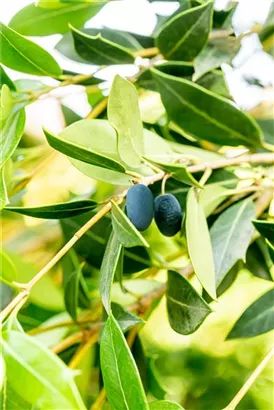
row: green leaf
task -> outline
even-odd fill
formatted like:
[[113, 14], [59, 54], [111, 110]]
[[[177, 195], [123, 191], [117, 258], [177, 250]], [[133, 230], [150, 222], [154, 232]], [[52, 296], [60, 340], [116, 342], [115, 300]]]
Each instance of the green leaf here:
[[92, 2], [88, 3], [82, 2], [74, 2], [67, 4], [63, 7], [58, 9], [47, 9], [38, 7], [34, 4], [30, 4], [19, 11], [11, 20], [9, 24], [10, 27], [23, 35], [30, 36], [45, 36], [59, 33], [61, 34], [69, 31], [69, 23], [77, 27], [81, 27], [84, 23], [95, 15], [103, 7], [104, 3], [101, 4], [97, 1], [92, 4]]
[[17, 272], [16, 268], [13, 263], [10, 257], [2, 250], [0, 252], [0, 260], [1, 274], [0, 276], [9, 281], [10, 282], [16, 280], [17, 276]]
[[246, 254], [246, 268], [255, 276], [265, 280], [273, 281], [273, 279], [270, 270], [272, 264], [270, 256], [268, 252], [268, 248], [263, 239], [259, 238], [256, 242], [252, 243], [249, 247]]
[[127, 247], [142, 246], [149, 247], [149, 245], [145, 239], [139, 231], [138, 231], [125, 214], [115, 202], [112, 202], [112, 220], [113, 228], [116, 234], [118, 239], [123, 246]]
[[273, 142], [273, 136], [274, 122], [274, 118], [262, 118], [260, 119], [256, 119], [256, 121], [263, 132], [264, 140], [270, 144], [274, 143]]
[[267, 239], [268, 239], [271, 244], [274, 244], [274, 222], [269, 221], [257, 220], [253, 220], [252, 222], [256, 229], [261, 235]]
[[37, 207], [6, 207], [5, 210], [15, 212], [21, 214], [44, 219], [56, 219], [67, 218], [82, 214], [91, 210], [97, 207], [98, 205], [95, 201], [89, 200], [82, 200], [78, 201], [66, 202], [63, 203], [48, 205]]
[[233, 146], [244, 145], [251, 147], [261, 146], [261, 133], [257, 125], [253, 119], [233, 105], [230, 101], [211, 92], [185, 79], [181, 79], [162, 73], [153, 67], [152, 72], [157, 82], [163, 103], [171, 120], [176, 124], [187, 134], [196, 138], [209, 141], [221, 145], [229, 145]]
[[75, 27], [70, 26], [73, 36], [75, 49], [80, 56], [85, 60], [91, 62], [92, 64], [99, 65], [128, 64], [126, 63], [132, 64], [135, 58], [129, 49], [126, 48], [103, 37], [100, 33], [94, 36], [89, 35], [74, 28]]
[[1, 410], [33, 410], [33, 408], [32, 404], [26, 401], [12, 389], [11, 385], [10, 384], [5, 377], [3, 389], [4, 390], [0, 391], [0, 396]]
[[176, 15], [161, 27], [160, 31], [156, 37], [156, 44], [165, 58], [169, 60], [176, 60], [191, 61], [198, 55], [206, 44], [212, 23], [213, 1], [209, 1], [199, 6], [185, 11], [184, 11]]
[[[144, 322], [142, 319], [124, 309], [120, 304], [111, 302], [111, 311], [114, 317], [122, 331], [124, 332], [130, 329], [136, 325]], [[107, 320], [107, 316], [106, 314], [105, 321]]]
[[200, 199], [200, 202], [203, 207], [206, 218], [207, 217], [212, 214], [213, 211], [223, 202], [226, 197], [226, 194], [228, 190], [226, 188], [219, 184], [209, 184], [204, 187], [203, 191], [201, 191], [199, 199]]
[[203, 76], [199, 79], [198, 78], [197, 84], [206, 89], [210, 91], [223, 97], [231, 99], [230, 91], [229, 90], [226, 81], [224, 73], [220, 70], [215, 70], [210, 72], [209, 72]]
[[224, 39], [216, 39], [209, 42], [209, 43], [201, 52], [195, 59], [194, 63], [195, 73], [193, 77], [193, 81], [197, 81], [201, 77], [207, 73], [212, 70], [220, 67], [224, 63], [230, 64], [233, 59], [236, 55], [239, 49], [239, 46], [236, 37], [228, 37]]
[[151, 160], [151, 159], [146, 157], [145, 159], [149, 161], [151, 163], [155, 165], [167, 173], [171, 174], [172, 178], [184, 183], [184, 184], [192, 186], [196, 186], [202, 188], [202, 187], [197, 180], [193, 177], [191, 173], [188, 172], [187, 167], [181, 164], [171, 163], [165, 163], [158, 161]]
[[[107, 120], [95, 119], [90, 120], [86, 119], [74, 123], [64, 129], [59, 135], [60, 139], [79, 145], [87, 150], [91, 149], [101, 155], [112, 159], [118, 163], [120, 160], [117, 150], [117, 139], [115, 131], [111, 126]], [[130, 176], [120, 172], [102, 168], [101, 166], [97, 166], [85, 163], [75, 159], [69, 158], [73, 165], [85, 174], [92, 178], [117, 185], [123, 185], [130, 186], [132, 178]], [[99, 134], [101, 138], [97, 138]]]
[[7, 368], [7, 375], [12, 388], [25, 400], [42, 409], [69, 408], [85, 410], [85, 406], [76, 387], [73, 378], [73, 374], [56, 355], [41, 345], [33, 338], [21, 332], [15, 331], [3, 332], [2, 348]]
[[5, 121], [10, 114], [10, 113], [14, 104], [14, 102], [13, 97], [9, 88], [6, 84], [4, 84], [1, 89], [1, 100], [0, 121]]
[[100, 291], [102, 302], [108, 314], [109, 314], [111, 310], [110, 301], [111, 287], [116, 269], [119, 259], [122, 247], [122, 246], [115, 232], [112, 232], [109, 238], [106, 249], [104, 255], [100, 271]]
[[141, 165], [141, 160], [140, 156], [144, 154], [143, 128], [140, 113], [138, 102], [138, 95], [134, 85], [125, 79], [118, 75], [116, 75], [113, 81], [108, 102], [108, 117], [110, 124], [116, 129], [118, 136], [118, 151], [123, 161], [127, 164], [133, 167], [137, 167]]
[[202, 285], [209, 295], [214, 299], [216, 298], [215, 275], [214, 263], [211, 242], [207, 222], [202, 205], [201, 205], [197, 191], [193, 187], [189, 191], [187, 198], [186, 217], [186, 234], [189, 256], [195, 272]]
[[266, 242], [268, 249], [269, 255], [272, 262], [274, 265], [274, 247], [266, 238]]
[[100, 167], [111, 170], [124, 173], [126, 169], [118, 162], [109, 157], [102, 155], [102, 154], [78, 144], [72, 143], [69, 141], [53, 135], [48, 130], [44, 130], [45, 135], [50, 146], [68, 156], [83, 162]]
[[15, 70], [29, 74], [44, 76], [48, 76], [57, 77], [62, 74], [61, 68], [52, 56], [42, 48], [2, 23], [0, 23], [0, 40], [2, 44], [2, 52], [0, 58], [1, 62], [6, 66]]
[[160, 401], [149, 402], [149, 409], [152, 410], [185, 410], [180, 405], [172, 401], [160, 400]]
[[[188, 62], [174, 61], [168, 61], [161, 64], [157, 64], [157, 70], [176, 77], [186, 77], [190, 79], [194, 73], [194, 68], [193, 64]], [[157, 86], [153, 77], [150, 69], [146, 69], [137, 79], [137, 84], [142, 87], [150, 90], [157, 91]]]
[[211, 309], [203, 299], [192, 286], [189, 281], [175, 271], [168, 271], [167, 305], [168, 316], [170, 325], [175, 332], [185, 335], [191, 334], [197, 330], [211, 311]]
[[21, 138], [24, 131], [25, 123], [25, 112], [24, 108], [21, 109], [10, 114], [8, 118], [1, 124], [0, 129], [0, 149], [1, 153], [0, 166], [1, 168], [5, 162], [9, 159], [15, 150]]
[[[80, 285], [84, 280], [82, 272], [82, 268], [78, 261], [77, 255], [72, 250], [67, 256], [64, 261], [63, 268], [63, 276], [64, 298], [65, 304], [67, 312], [69, 313], [73, 320], [77, 321], [77, 310], [80, 300]], [[90, 305], [88, 295], [82, 291], [82, 296], [88, 308]]]
[[2, 210], [9, 202], [8, 194], [6, 184], [4, 173], [6, 169], [2, 168], [0, 170], [0, 210]]
[[9, 88], [10, 90], [15, 91], [16, 89], [16, 88], [13, 82], [6, 73], [3, 67], [0, 64], [0, 89], [5, 83]]
[[100, 357], [102, 373], [103, 375], [104, 385], [109, 403], [112, 410], [126, 410], [131, 409], [148, 410], [148, 406], [138, 370], [131, 352], [120, 328], [113, 316], [110, 314], [102, 334], [100, 348]]
[[251, 222], [255, 215], [255, 209], [252, 200], [248, 199], [239, 202], [224, 211], [217, 219], [212, 226], [210, 231], [214, 260], [216, 279], [217, 286], [219, 285], [227, 273], [238, 260], [245, 260], [245, 255], [251, 239], [254, 229]]
[[161, 382], [161, 378], [155, 362], [156, 362], [156, 357], [150, 357], [152, 358], [148, 358], [147, 365], [148, 390], [152, 393], [153, 396], [159, 400], [164, 399], [167, 393], [166, 389], [165, 388], [162, 384]]
[[261, 334], [265, 333], [274, 329], [274, 307], [273, 303], [274, 293], [274, 289], [272, 288], [264, 294], [258, 299], [254, 302], [245, 310], [232, 329], [228, 335], [227, 339], [243, 338], [250, 337], [254, 337]]

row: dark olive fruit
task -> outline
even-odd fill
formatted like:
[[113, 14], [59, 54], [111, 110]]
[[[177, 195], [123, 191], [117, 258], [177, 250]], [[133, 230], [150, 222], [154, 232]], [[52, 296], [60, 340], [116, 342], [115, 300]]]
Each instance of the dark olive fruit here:
[[174, 195], [170, 194], [164, 194], [166, 195], [161, 195], [155, 198], [155, 221], [159, 229], [162, 234], [169, 237], [173, 236], [179, 232], [181, 228], [182, 222], [182, 210], [180, 204]]
[[151, 192], [148, 187], [142, 184], [136, 184], [130, 188], [127, 194], [126, 203], [127, 216], [135, 227], [140, 231], [146, 230], [150, 225], [153, 219], [154, 215], [154, 203], [153, 196]]

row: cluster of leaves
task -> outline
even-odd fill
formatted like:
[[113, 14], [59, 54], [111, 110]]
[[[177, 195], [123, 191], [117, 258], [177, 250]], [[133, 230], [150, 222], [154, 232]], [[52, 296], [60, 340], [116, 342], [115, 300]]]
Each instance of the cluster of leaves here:
[[[239, 146], [247, 152], [266, 154], [269, 164], [273, 163], [273, 156], [267, 153], [269, 120], [257, 121], [234, 105], [220, 67], [224, 63], [231, 63], [240, 48], [239, 39], [235, 37], [231, 23], [236, 6], [221, 12], [214, 10], [212, 1], [181, 0], [179, 8], [173, 15], [160, 22], [150, 37], [106, 28], [83, 29], [84, 23], [99, 12], [106, 3], [98, 1], [39, 0], [18, 12], [8, 25], [1, 24], [0, 38], [1, 44], [1, 206], [4, 218], [11, 218], [10, 212], [48, 220], [59, 220], [65, 242], [73, 238], [75, 245], [62, 260], [64, 303], [72, 322], [63, 313], [41, 320], [34, 336], [26, 333], [16, 317], [18, 305], [3, 326], [3, 361], [2, 399], [5, 408], [36, 409], [85, 409], [89, 399], [79, 393], [70, 368], [78, 367], [79, 359], [91, 341], [99, 341], [100, 368], [102, 379], [98, 378], [98, 387], [103, 384], [111, 409], [182, 409], [179, 404], [164, 400], [166, 394], [158, 381], [151, 357], [144, 357], [144, 363], [138, 370], [133, 353], [137, 343], [141, 343], [136, 331], [149, 316], [165, 292], [169, 323], [173, 330], [183, 335], [194, 333], [212, 311], [210, 304], [231, 286], [239, 271], [239, 263], [244, 264], [254, 275], [272, 282], [270, 269], [274, 261], [274, 223], [268, 210], [273, 186], [273, 170], [269, 167], [248, 168], [248, 177], [241, 177], [247, 166], [232, 166], [225, 171], [226, 152], [237, 156]], [[79, 171], [92, 179], [110, 184], [109, 208], [111, 215], [106, 214], [102, 200], [90, 195], [65, 202], [33, 207], [22, 207], [22, 194], [31, 177], [21, 168], [19, 143], [25, 128], [25, 107], [52, 89], [38, 80], [11, 81], [3, 66], [31, 75], [51, 77], [59, 81], [60, 86], [77, 83], [97, 90], [90, 101], [101, 118], [75, 120], [67, 116], [68, 126], [57, 135], [45, 129], [44, 134], [49, 146], [66, 156]], [[155, 197], [161, 193], [161, 179], [168, 177], [164, 190], [177, 196], [185, 215], [182, 232], [174, 238], [165, 238], [152, 227], [142, 234], [132, 225], [123, 208], [124, 190], [132, 184], [141, 181], [150, 186]], [[273, 288], [252, 304], [241, 316], [228, 335], [229, 339], [256, 336], [274, 329]], [[62, 70], [52, 55], [24, 36], [46, 36], [57, 33], [64, 35], [55, 48], [62, 54], [77, 62], [99, 66], [95, 75], [84, 76]], [[116, 64], [134, 64], [139, 67], [138, 75], [127, 80], [116, 74], [107, 98], [102, 93], [100, 71], [103, 67]], [[2, 251], [1, 281], [16, 289], [19, 272], [9, 253]], [[265, 45], [273, 33], [273, 7], [260, 35]], [[183, 271], [172, 268], [171, 261], [187, 253], [189, 264]], [[78, 230], [93, 218], [97, 218], [95, 225], [78, 241]], [[168, 272], [166, 285], [157, 280], [157, 272], [164, 267]], [[266, 200], [261, 218], [261, 207], [256, 207], [257, 190]], [[201, 287], [194, 287], [188, 276], [194, 274], [198, 277]], [[139, 375], [142, 371], [149, 375], [150, 382], [145, 387]], [[148, 65], [138, 61], [142, 55], [152, 57]], [[36, 304], [34, 289], [30, 296], [30, 304], [24, 311]], [[39, 341], [44, 326], [51, 336]], [[141, 103], [148, 101], [149, 107], [144, 113]], [[148, 401], [147, 393], [155, 399]]]

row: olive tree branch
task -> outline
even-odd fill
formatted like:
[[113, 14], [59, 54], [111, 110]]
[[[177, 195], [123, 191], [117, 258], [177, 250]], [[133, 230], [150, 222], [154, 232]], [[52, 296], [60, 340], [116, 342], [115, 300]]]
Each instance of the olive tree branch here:
[[246, 382], [239, 391], [227, 407], [226, 407], [222, 410], [234, 410], [248, 391], [252, 385], [261, 373], [265, 367], [274, 355], [274, 347], [272, 347], [272, 348], [260, 363], [247, 380]]
[[[93, 216], [90, 220], [77, 231], [74, 235], [59, 251], [48, 263], [43, 269], [39, 272], [25, 285], [23, 287], [21, 291], [4, 309], [0, 314], [0, 324], [8, 316], [21, 300], [28, 296], [31, 290], [38, 281], [65, 255], [86, 232], [112, 209], [111, 200], [116, 198], [112, 198], [106, 205], [99, 210], [97, 214]], [[270, 153], [260, 153], [258, 154], [247, 155], [231, 159], [226, 159], [214, 162], [215, 163], [201, 163], [203, 164], [189, 166], [187, 169], [190, 173], [201, 172], [209, 168], [214, 169], [223, 168], [244, 163], [256, 164], [260, 163], [267, 164], [274, 164], [274, 155]], [[161, 172], [151, 176], [143, 178], [140, 182], [145, 185], [149, 185], [161, 180], [166, 176], [165, 172]], [[119, 197], [119, 199], [115, 202], [120, 205], [127, 193], [127, 189]]]

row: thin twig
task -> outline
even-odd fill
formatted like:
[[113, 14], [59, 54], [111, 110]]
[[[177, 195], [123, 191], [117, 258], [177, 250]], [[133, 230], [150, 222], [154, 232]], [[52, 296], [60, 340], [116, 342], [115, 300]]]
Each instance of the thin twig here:
[[89, 350], [98, 340], [98, 330], [97, 332], [93, 334], [83, 346], [80, 346], [78, 350], [73, 357], [69, 364], [69, 368], [73, 369], [77, 368], [77, 367], [83, 358]]
[[265, 367], [274, 355], [274, 347], [272, 347], [272, 348], [260, 363], [236, 395], [226, 408], [222, 409], [225, 410], [234, 410], [236, 407], [240, 402], [248, 391], [252, 385], [261, 373]]
[[97, 104], [90, 112], [86, 117], [86, 119], [92, 119], [96, 118], [106, 109], [108, 101], [108, 97], [106, 97]]

